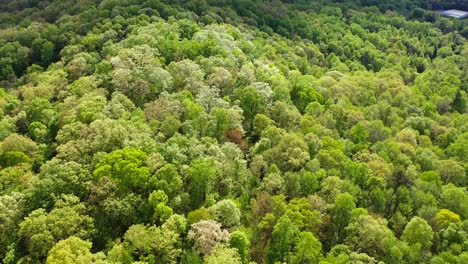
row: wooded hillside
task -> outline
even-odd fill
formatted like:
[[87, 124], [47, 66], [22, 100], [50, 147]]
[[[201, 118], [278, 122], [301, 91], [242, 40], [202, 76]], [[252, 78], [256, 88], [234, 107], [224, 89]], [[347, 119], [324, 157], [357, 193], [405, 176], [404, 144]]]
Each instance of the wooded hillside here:
[[431, 9], [466, 7], [466, 1], [363, 1], [172, 0], [0, 1], [0, 259], [5, 263], [205, 263], [209, 264], [286, 263], [455, 263], [468, 263], [468, 97], [468, 19], [460, 20], [440, 16]]

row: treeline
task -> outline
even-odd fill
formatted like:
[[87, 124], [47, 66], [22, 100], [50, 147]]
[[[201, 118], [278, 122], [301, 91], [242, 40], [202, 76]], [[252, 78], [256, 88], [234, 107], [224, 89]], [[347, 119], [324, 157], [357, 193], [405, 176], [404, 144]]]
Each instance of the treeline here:
[[[98, 28], [109, 27], [117, 19], [119, 23], [113, 27], [119, 38], [125, 37], [129, 21], [142, 14], [150, 17], [154, 15], [167, 19], [172, 16], [177, 18], [190, 17], [204, 24], [215, 23], [247, 24], [256, 27], [269, 34], [275, 32], [287, 37], [299, 36], [317, 42], [323, 42], [327, 45], [327, 41], [316, 28], [317, 22], [316, 15], [326, 14], [340, 21], [344, 19], [346, 23], [357, 23], [350, 18], [359, 15], [354, 12], [360, 9], [370, 13], [380, 13], [378, 9], [391, 15], [391, 10], [405, 14], [409, 18], [432, 23], [445, 33], [457, 31], [466, 38], [468, 34], [465, 20], [460, 21], [443, 17], [432, 11], [424, 10], [436, 6], [447, 9], [454, 5], [463, 9], [463, 4], [458, 5], [453, 1], [437, 1], [433, 2], [421, 1], [337, 1], [330, 5], [329, 1], [252, 1], [248, 0], [216, 1], [197, 0], [189, 1], [143, 1], [139, 0], [117, 1], [89, 1], [7, 1], [0, 6], [0, 38], [0, 80], [11, 80], [22, 75], [28, 66], [35, 64], [46, 67], [60, 58], [59, 54], [65, 45], [72, 44], [89, 32]], [[406, 26], [401, 19], [389, 23], [398, 28]], [[372, 21], [372, 27], [377, 28], [381, 27], [378, 21]], [[101, 45], [108, 39], [101, 39]], [[96, 45], [93, 49], [100, 49]]]
[[418, 9], [413, 8], [380, 11], [385, 4], [339, 2], [281, 1], [165, 1], [12, 1], [2, 7], [0, 39], [3, 87], [0, 91], [0, 259], [5, 263], [329, 263], [468, 263], [468, 124], [467, 105], [468, 51], [466, 22], [435, 16], [433, 20], [414, 16]]

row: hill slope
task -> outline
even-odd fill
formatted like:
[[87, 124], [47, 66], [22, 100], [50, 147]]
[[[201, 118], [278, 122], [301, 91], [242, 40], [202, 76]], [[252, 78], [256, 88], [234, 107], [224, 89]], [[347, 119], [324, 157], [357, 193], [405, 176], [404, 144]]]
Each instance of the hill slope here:
[[[468, 194], [467, 190], [468, 142], [467, 88], [468, 66], [467, 21], [441, 17], [416, 1], [343, 2], [315, 1], [9, 1], [1, 5], [0, 24], [0, 153], [0, 257], [4, 263], [72, 263], [282, 263], [466, 263], [468, 259]], [[439, 2], [440, 7], [450, 7], [450, 3]]]

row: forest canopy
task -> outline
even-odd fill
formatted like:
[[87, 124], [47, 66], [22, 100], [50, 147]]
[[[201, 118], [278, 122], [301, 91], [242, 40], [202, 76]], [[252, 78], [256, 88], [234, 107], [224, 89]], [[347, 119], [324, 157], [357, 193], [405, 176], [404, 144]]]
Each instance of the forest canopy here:
[[333, 264], [338, 263], [468, 263], [468, 25], [468, 21], [440, 16], [435, 10], [456, 8], [468, 11], [467, 1], [378, 0], [331, 1], [281, 0], [178, 0], [77, 1], [73, 0], [0, 0], [0, 259], [2, 263], [184, 263], [188, 264], [307, 263]]

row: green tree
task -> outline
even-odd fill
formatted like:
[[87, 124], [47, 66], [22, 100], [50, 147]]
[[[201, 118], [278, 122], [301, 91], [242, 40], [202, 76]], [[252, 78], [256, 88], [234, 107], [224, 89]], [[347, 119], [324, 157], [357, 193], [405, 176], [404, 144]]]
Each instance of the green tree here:
[[435, 230], [439, 230], [444, 229], [450, 225], [450, 223], [457, 223], [461, 222], [461, 219], [459, 215], [447, 209], [442, 209], [437, 212], [437, 213], [432, 220], [434, 222], [437, 229]]
[[161, 190], [157, 190], [159, 191], [154, 191], [150, 194], [149, 198], [149, 202], [153, 207], [154, 212], [153, 217], [154, 220], [159, 223], [162, 223], [167, 219], [173, 214], [173, 212], [172, 208], [166, 205], [168, 201], [168, 196]]
[[356, 145], [354, 150], [359, 151], [367, 148], [369, 144], [368, 142], [369, 140], [369, 131], [363, 124], [359, 123], [358, 124], [352, 127], [349, 132], [350, 134], [350, 138]]
[[387, 226], [387, 220], [380, 218], [375, 218], [369, 215], [361, 215], [355, 222], [351, 223], [345, 228], [348, 235], [345, 241], [347, 245], [349, 245], [356, 251], [360, 251], [378, 259], [383, 259], [391, 254], [392, 247], [396, 244], [396, 239], [393, 233]]
[[19, 193], [13, 193], [9, 195], [4, 195], [0, 196], [0, 245], [3, 249], [0, 254], [0, 258], [4, 259], [8, 246], [12, 244], [18, 237], [18, 231], [19, 227], [18, 224], [21, 220], [22, 216], [22, 212], [21, 211], [23, 207], [23, 195]]
[[19, 224], [20, 228], [18, 234], [23, 239], [25, 246], [31, 257], [35, 260], [39, 260], [43, 259], [56, 242], [67, 238], [71, 236], [76, 236], [83, 239], [88, 239], [92, 238], [96, 231], [94, 227], [94, 220], [86, 214], [86, 208], [84, 204], [80, 203], [78, 198], [72, 195], [62, 196], [62, 200], [57, 201], [53, 210], [48, 213], [43, 209], [38, 209], [32, 212]]
[[105, 255], [92, 254], [90, 250], [92, 245], [91, 242], [84, 241], [78, 237], [72, 236], [68, 238], [60, 241], [52, 247], [47, 256], [46, 263], [49, 264], [57, 264], [61, 263], [66, 264], [77, 264], [106, 263], [103, 258], [105, 258]]
[[28, 138], [18, 134], [14, 133], [12, 134], [11, 134], [5, 138], [0, 146], [0, 149], [3, 153], [8, 152], [22, 152], [29, 156], [29, 157], [33, 157], [36, 152], [37, 148], [37, 144], [35, 142]]
[[302, 232], [300, 235], [300, 239], [296, 247], [296, 249], [291, 259], [291, 263], [318, 263], [322, 256], [321, 249], [322, 251], [322, 245], [318, 239], [310, 232]]
[[286, 261], [288, 255], [292, 250], [295, 243], [296, 239], [299, 234], [299, 231], [292, 222], [288, 216], [282, 216], [274, 227], [272, 235], [271, 245], [268, 251], [268, 257], [269, 263], [274, 263], [277, 261]]
[[208, 220], [213, 219], [213, 215], [209, 214], [207, 209], [203, 207], [200, 208], [192, 211], [187, 214], [187, 220], [189, 224], [193, 224], [202, 220]]
[[[310, 201], [304, 197], [300, 198], [296, 198], [292, 200], [287, 204], [286, 208], [286, 214], [296, 227], [302, 230], [312, 231], [316, 231], [321, 222], [320, 216], [320, 212], [314, 209]], [[277, 198], [284, 199], [284, 196], [276, 196], [275, 199]]]
[[468, 162], [468, 149], [464, 147], [468, 144], [468, 133], [463, 133], [457, 137], [456, 141], [452, 144], [446, 149], [446, 153], [450, 156], [460, 160], [464, 162]]
[[402, 240], [406, 242], [412, 247], [417, 248], [421, 248], [421, 250], [430, 250], [434, 236], [434, 233], [430, 225], [423, 219], [419, 217], [413, 217], [408, 223], [405, 228], [401, 237]]
[[453, 109], [461, 114], [466, 113], [467, 109], [467, 98], [466, 93], [460, 90], [459, 90], [456, 95], [453, 101]]
[[333, 233], [333, 237], [332, 241], [336, 241], [336, 243], [341, 243], [345, 237], [345, 228], [347, 227], [351, 220], [353, 210], [356, 208], [353, 197], [347, 193], [337, 195], [334, 208], [332, 210]]
[[34, 98], [31, 103], [26, 110], [27, 121], [31, 123], [35, 121], [40, 122], [46, 125], [47, 126], [51, 125], [52, 122], [55, 114], [55, 110], [53, 108], [52, 104], [45, 98], [37, 97], [39, 98]]
[[230, 234], [229, 241], [229, 246], [236, 249], [243, 264], [248, 262], [249, 244], [250, 244], [249, 240], [244, 232], [240, 231], [234, 231], [234, 232]]
[[[177, 167], [171, 164], [165, 164], [154, 173], [149, 179], [148, 185], [152, 188], [162, 190], [170, 197], [175, 197], [177, 193], [178, 193], [182, 190], [183, 182], [182, 178], [177, 171]], [[151, 163], [149, 159], [146, 163], [149, 167]]]
[[115, 180], [117, 184], [122, 190], [124, 192], [128, 190], [140, 191], [145, 190], [150, 173], [148, 168], [143, 164], [147, 158], [147, 154], [141, 150], [130, 148], [125, 148], [121, 150], [117, 150], [103, 156], [97, 165], [94, 171], [94, 176], [98, 178], [105, 176], [107, 176]]
[[177, 243], [179, 239], [179, 234], [173, 231], [153, 226], [147, 226], [139, 224], [130, 227], [124, 235], [124, 240], [128, 243], [130, 248], [136, 252], [136, 256], [140, 256], [140, 260], [144, 261], [146, 259], [155, 261], [156, 259], [162, 263], [176, 263], [181, 251], [177, 246]]
[[35, 209], [43, 207], [46, 208], [51, 208], [57, 199], [63, 194], [72, 194], [80, 198], [84, 198], [88, 193], [88, 188], [91, 182], [92, 176], [88, 169], [84, 166], [75, 162], [67, 162], [57, 159], [52, 159], [41, 166], [41, 170], [38, 176], [32, 180], [31, 185], [25, 192], [29, 208]]
[[437, 164], [437, 171], [440, 175], [445, 184], [451, 183], [461, 187], [466, 185], [467, 179], [466, 173], [464, 168], [457, 162], [452, 160], [439, 160]]
[[250, 128], [255, 115], [262, 114], [265, 109], [265, 103], [262, 98], [258, 90], [252, 86], [243, 88], [239, 88], [234, 91], [234, 95], [240, 100], [239, 105], [242, 109], [244, 114], [244, 119], [247, 123], [247, 128]]
[[242, 262], [236, 249], [226, 247], [220, 244], [217, 244], [212, 250], [210, 255], [205, 257], [205, 263], [208, 264], [241, 264]]
[[13, 151], [9, 152], [5, 152], [1, 154], [0, 155], [0, 166], [4, 168], [9, 167], [11, 167], [21, 163], [29, 163], [30, 159], [27, 155], [22, 152], [16, 151]]
[[113, 246], [111, 250], [107, 253], [107, 258], [109, 262], [113, 263], [117, 263], [130, 264], [133, 262], [133, 258], [130, 253], [128, 249], [125, 248], [124, 244], [118, 244]]
[[303, 167], [310, 158], [309, 150], [308, 146], [301, 137], [297, 134], [285, 134], [274, 147], [264, 152], [263, 154], [272, 164], [277, 164], [279, 168], [285, 171], [292, 170], [298, 170]]
[[189, 168], [187, 173], [189, 177], [188, 191], [190, 195], [191, 202], [192, 208], [199, 208], [205, 201], [207, 193], [209, 192], [210, 182], [213, 179], [217, 169], [213, 165], [213, 161], [208, 159], [199, 159], [191, 162], [190, 168]]
[[226, 199], [220, 201], [209, 208], [208, 211], [211, 215], [213, 215], [215, 220], [220, 223], [225, 227], [230, 228], [235, 226], [240, 223], [241, 216], [241, 212], [234, 202], [230, 199]]
[[468, 217], [468, 196], [467, 192], [463, 188], [457, 187], [452, 184], [447, 185], [442, 187], [442, 191], [441, 200], [444, 207], [460, 215], [465, 219]]

